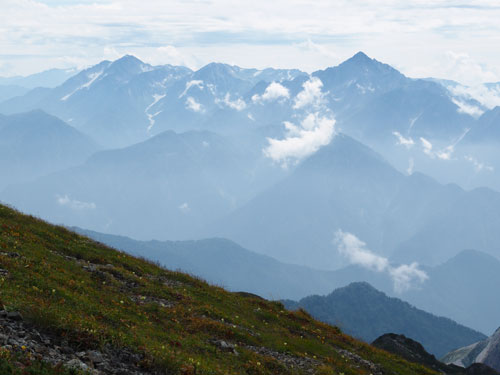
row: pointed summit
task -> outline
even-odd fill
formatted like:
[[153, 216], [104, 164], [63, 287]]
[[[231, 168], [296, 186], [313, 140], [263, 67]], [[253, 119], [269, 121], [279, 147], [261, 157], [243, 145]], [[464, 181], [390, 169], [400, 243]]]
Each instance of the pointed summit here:
[[325, 87], [338, 90], [340, 88], [352, 88], [364, 94], [377, 91], [384, 92], [399, 86], [406, 81], [406, 77], [398, 71], [389, 65], [380, 62], [375, 59], [371, 58], [361, 51], [337, 66], [313, 73], [321, 79]]
[[146, 64], [134, 56], [130, 55], [126, 55], [114, 61], [109, 67], [110, 70], [117, 71], [126, 72], [134, 74], [148, 70], [152, 68], [149, 64]]
[[361, 51], [359, 51], [352, 57], [348, 60], [355, 61], [357, 61], [362, 62], [360, 61], [370, 62], [374, 60], [372, 59], [363, 52]]

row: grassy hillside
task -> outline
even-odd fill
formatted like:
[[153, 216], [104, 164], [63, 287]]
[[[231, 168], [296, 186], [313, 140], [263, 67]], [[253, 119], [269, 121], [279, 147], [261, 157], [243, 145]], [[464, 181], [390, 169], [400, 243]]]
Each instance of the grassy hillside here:
[[[149, 262], [124, 254], [57, 226], [53, 226], [0, 205], [0, 311], [0, 317], [20, 311], [26, 329], [37, 330], [36, 337], [52, 337], [44, 340], [45, 344], [64, 338], [65, 353], [101, 353], [108, 357], [126, 358], [143, 373], [192, 374], [432, 374], [432, 372], [344, 335], [336, 328], [316, 321], [303, 311], [287, 312], [281, 303], [265, 301], [255, 296], [242, 293], [231, 293], [185, 274], [169, 271]], [[0, 369], [3, 374], [63, 374], [66, 370], [61, 366], [52, 367], [40, 364], [47, 357], [34, 349], [31, 340], [21, 346], [3, 345], [0, 339]], [[0, 334], [8, 328], [0, 319]], [[96, 360], [87, 362], [91, 369]]]

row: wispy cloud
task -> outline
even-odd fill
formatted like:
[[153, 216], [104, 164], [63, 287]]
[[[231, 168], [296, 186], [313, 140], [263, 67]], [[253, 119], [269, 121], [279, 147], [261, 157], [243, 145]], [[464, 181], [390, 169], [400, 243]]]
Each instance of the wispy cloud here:
[[432, 143], [428, 140], [426, 138], [420, 137], [420, 140], [423, 152], [431, 158], [437, 158], [443, 160], [451, 160], [455, 149], [455, 144], [449, 145], [443, 149], [435, 150]]
[[193, 97], [187, 97], [185, 104], [187, 108], [194, 112], [203, 112], [203, 108], [202, 104], [198, 103]]
[[467, 155], [463, 158], [467, 161], [471, 163], [476, 171], [477, 172], [485, 171], [492, 172], [494, 171], [494, 167], [491, 166], [479, 161], [478, 159], [472, 156], [468, 155]]
[[425, 282], [428, 278], [426, 272], [420, 269], [418, 263], [405, 264], [397, 266], [392, 266], [387, 258], [377, 255], [366, 247], [366, 243], [362, 241], [354, 235], [350, 233], [339, 230], [335, 233], [334, 243], [336, 244], [338, 252], [348, 260], [352, 264], [357, 265], [370, 270], [381, 273], [386, 273], [392, 279], [394, 290], [398, 293], [402, 293], [419, 286]]
[[215, 100], [217, 104], [222, 104], [230, 108], [240, 111], [244, 110], [247, 106], [246, 102], [243, 99], [239, 98], [233, 99], [232, 101], [229, 93], [226, 93], [226, 94], [223, 99], [217, 99]]
[[56, 198], [57, 203], [61, 206], [68, 207], [74, 210], [82, 211], [83, 210], [95, 210], [96, 208], [96, 204], [92, 202], [86, 202], [74, 199], [73, 199], [67, 194], [63, 195], [58, 195]]
[[414, 141], [411, 137], [406, 138], [396, 131], [394, 131], [393, 134], [397, 139], [397, 143], [398, 145], [402, 145], [409, 149], [414, 146], [415, 142]]

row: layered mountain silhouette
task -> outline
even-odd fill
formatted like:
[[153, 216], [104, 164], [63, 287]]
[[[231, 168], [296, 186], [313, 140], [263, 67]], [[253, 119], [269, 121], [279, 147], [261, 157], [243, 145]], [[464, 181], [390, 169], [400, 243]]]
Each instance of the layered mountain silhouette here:
[[316, 318], [330, 324], [337, 325], [344, 331], [354, 336], [370, 342], [385, 333], [391, 332], [404, 335], [419, 342], [430, 352], [438, 357], [442, 356], [452, 348], [456, 348], [461, 343], [472, 343], [483, 338], [483, 334], [460, 325], [449, 319], [436, 316], [420, 310], [397, 298], [391, 298], [380, 292], [367, 283], [354, 283], [342, 288], [338, 289], [325, 296], [314, 295], [304, 298], [297, 302], [285, 301], [286, 307], [295, 309], [303, 308]]
[[0, 189], [5, 188], [8, 184], [25, 182], [50, 173], [80, 164], [93, 153], [97, 151], [99, 147], [94, 141], [57, 118], [49, 115], [40, 110], [36, 110], [31, 112], [8, 116], [0, 116], [0, 173], [2, 177], [0, 181]]

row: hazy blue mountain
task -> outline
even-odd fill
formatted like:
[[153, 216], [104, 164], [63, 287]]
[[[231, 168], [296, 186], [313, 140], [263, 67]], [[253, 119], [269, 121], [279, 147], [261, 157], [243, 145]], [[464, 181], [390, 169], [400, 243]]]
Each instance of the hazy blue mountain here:
[[81, 72], [52, 90], [36, 90], [18, 98], [13, 98], [0, 105], [0, 113], [15, 113], [40, 108], [63, 119], [80, 130], [90, 135], [104, 145], [112, 147], [129, 145], [144, 140], [165, 130], [183, 131], [205, 129], [213, 131], [219, 127], [229, 129], [245, 129], [244, 125], [252, 124], [247, 112], [239, 114], [247, 105], [243, 98], [257, 83], [290, 80], [306, 75], [298, 70], [268, 69], [261, 70], [241, 68], [219, 63], [211, 63], [195, 72], [183, 67], [147, 65], [133, 56], [125, 56], [113, 62], [104, 61]]
[[92, 140], [57, 118], [40, 111], [31, 112], [8, 116], [0, 116], [0, 173], [2, 177], [0, 181], [0, 189], [4, 188], [9, 184], [31, 180], [43, 175], [70, 167], [81, 163], [93, 153], [98, 150], [97, 144]]
[[338, 229], [352, 233], [366, 243], [371, 250], [383, 255], [392, 256], [396, 263], [417, 261], [424, 264], [434, 265], [443, 262], [465, 248], [477, 248], [497, 255], [500, 244], [495, 228], [500, 224], [500, 194], [490, 190], [482, 189], [467, 192], [455, 185], [442, 185], [430, 178], [420, 174], [406, 176], [398, 172], [377, 154], [367, 147], [344, 135], [338, 135], [332, 142], [303, 162], [285, 179], [262, 193], [218, 223], [210, 234], [232, 239], [247, 248], [269, 255], [286, 262], [307, 265], [316, 268], [335, 269], [342, 265], [342, 260], [332, 242]]
[[[25, 211], [34, 213], [55, 222], [84, 227], [96, 230], [129, 235], [139, 238], [178, 239], [191, 238], [201, 231], [204, 225], [227, 214], [242, 201], [248, 200], [259, 186], [267, 183], [267, 177], [262, 180], [251, 153], [227, 139], [210, 132], [190, 132], [179, 134], [167, 131], [144, 142], [122, 149], [106, 151], [95, 154], [82, 165], [38, 179], [34, 182], [10, 188], [1, 194], [2, 199]], [[272, 173], [273, 167], [270, 163], [266, 168], [277, 178], [282, 173], [279, 169]]]
[[496, 107], [484, 113], [479, 119], [476, 125], [473, 127], [471, 129], [464, 138], [463, 143], [468, 144], [475, 144], [480, 143], [488, 145], [494, 144], [498, 144], [500, 141], [500, 107]]
[[474, 120], [471, 116], [459, 112], [459, 108], [453, 101], [446, 88], [437, 83], [426, 80], [417, 80], [406, 77], [394, 68], [369, 57], [360, 52], [338, 66], [312, 73], [323, 82], [325, 92], [328, 92], [329, 104], [334, 110], [343, 131], [373, 145], [383, 140], [394, 140], [393, 132], [397, 131], [404, 136], [425, 137], [431, 140], [438, 139], [450, 141], [464, 132]]
[[14, 85], [0, 85], [0, 102], [7, 100], [14, 97], [19, 96], [26, 94], [29, 90], [29, 89], [20, 86]]
[[417, 308], [397, 298], [391, 298], [377, 290], [367, 283], [354, 283], [342, 288], [338, 289], [325, 296], [314, 295], [304, 298], [297, 302], [285, 301], [285, 306], [293, 309], [302, 308], [309, 312], [312, 316], [327, 323], [339, 326], [346, 333], [370, 342], [385, 333], [393, 333], [402, 334], [419, 342], [430, 352], [438, 357], [443, 355], [452, 349], [479, 341], [485, 338], [484, 334], [478, 332], [458, 324], [450, 319], [433, 315]]
[[428, 278], [424, 283], [402, 292], [396, 293], [393, 286], [393, 281], [388, 274], [376, 272], [359, 266], [350, 266], [334, 271], [331, 279], [336, 287], [344, 286], [354, 282], [368, 282], [378, 289], [392, 296], [401, 298], [419, 308], [434, 314], [448, 317], [462, 324], [488, 334], [492, 333], [498, 326], [498, 317], [500, 313], [500, 303], [497, 298], [492, 298], [491, 285], [500, 285], [500, 260], [483, 252], [470, 250], [464, 250], [452, 258], [434, 267], [420, 266], [426, 273]]
[[43, 87], [52, 88], [58, 86], [78, 72], [76, 69], [52, 69], [26, 76], [0, 77], [0, 85], [11, 85], [20, 86], [26, 89], [32, 89], [38, 87]]
[[332, 243], [335, 231], [339, 228], [356, 233], [367, 241], [380, 237], [380, 229], [377, 225], [380, 214], [389, 203], [389, 198], [397, 187], [397, 183], [401, 175], [370, 149], [344, 135], [339, 135], [333, 141], [301, 164], [292, 174], [239, 209], [217, 225], [216, 234], [234, 240], [247, 248], [273, 256], [283, 261], [315, 267], [336, 268], [341, 264]]
[[[168, 66], [153, 67], [144, 63], [132, 56], [125, 56], [113, 62], [105, 61], [81, 72], [54, 89], [48, 90], [37, 90], [30, 92], [24, 96], [9, 100], [0, 105], [0, 111], [4, 113], [13, 113], [29, 109], [40, 108], [63, 119], [76, 128], [90, 135], [104, 145], [109, 146], [122, 146], [144, 140], [149, 136], [147, 130], [150, 123], [147, 111], [148, 107], [169, 83], [190, 72], [188, 68]], [[137, 83], [137, 76], [141, 76], [140, 83]]]
[[405, 85], [408, 79], [395, 69], [374, 59], [372, 59], [362, 52], [358, 52], [354, 56], [337, 66], [314, 72], [313, 76], [318, 77], [322, 82], [324, 86], [324, 91], [327, 92], [330, 100], [330, 105], [340, 114], [346, 111], [351, 111], [361, 106], [372, 98], [384, 93], [397, 89]]
[[460, 253], [442, 264], [427, 270], [429, 277], [420, 290], [412, 290], [403, 294], [403, 298], [419, 307], [436, 314], [447, 316], [461, 323], [486, 333], [491, 334], [499, 326], [500, 306], [500, 301], [492, 296], [492, 286], [500, 284], [500, 260], [482, 252], [469, 250]]
[[500, 314], [500, 301], [492, 297], [490, 285], [500, 285], [500, 260], [478, 251], [466, 250], [441, 265], [433, 267], [422, 267], [429, 277], [421, 286], [397, 294], [393, 288], [393, 280], [385, 273], [379, 273], [357, 266], [350, 266], [334, 271], [323, 271], [306, 267], [283, 263], [264, 255], [249, 251], [228, 240], [222, 239], [214, 239], [199, 241], [138, 241], [128, 238], [81, 230], [90, 237], [113, 247], [157, 261], [171, 268], [179, 268], [202, 277], [211, 282], [221, 284], [232, 290], [244, 290], [267, 297], [298, 300], [310, 295], [326, 295], [336, 288], [340, 288], [356, 282], [367, 282], [390, 296], [399, 298], [435, 315], [448, 317], [464, 325], [489, 334], [497, 328]]
[[445, 355], [442, 360], [446, 363], [449, 363], [465, 367], [475, 363], [481, 363], [489, 366], [499, 371], [500, 371], [500, 327], [492, 336], [473, 344], [453, 351]]
[[330, 291], [333, 285], [337, 285], [335, 273], [322, 271], [300, 266], [283, 263], [270, 257], [252, 252], [229, 240], [216, 238], [193, 241], [137, 241], [127, 237], [105, 234], [77, 228], [72, 228], [80, 233], [114, 248], [158, 262], [170, 269], [179, 269], [200, 277], [214, 284], [221, 285], [233, 291], [244, 291], [253, 293], [266, 298], [277, 299], [287, 298], [292, 299], [298, 299], [314, 293], [326, 293]]

